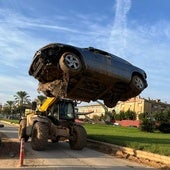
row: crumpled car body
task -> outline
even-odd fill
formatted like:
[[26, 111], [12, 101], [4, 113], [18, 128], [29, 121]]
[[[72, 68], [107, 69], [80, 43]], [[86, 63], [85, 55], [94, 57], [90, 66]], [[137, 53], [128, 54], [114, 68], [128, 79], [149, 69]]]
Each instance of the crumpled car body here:
[[[56, 82], [56, 88], [54, 88], [56, 80], [60, 82], [59, 84], [64, 81], [64, 75], [67, 75], [67, 86], [66, 91], [67, 97], [74, 100], [78, 100], [87, 102], [99, 100], [103, 100], [105, 105], [109, 107], [114, 107], [118, 101], [125, 101], [130, 98], [134, 97], [140, 94], [147, 86], [146, 75], [145, 71], [133, 65], [127, 61], [121, 58], [107, 52], [91, 47], [85, 48], [81, 48], [70, 45], [57, 43], [53, 43], [45, 46], [37, 51], [34, 56], [32, 63], [29, 70], [29, 74], [35, 78], [39, 81], [39, 90], [43, 92], [48, 96], [55, 96], [56, 94], [53, 90], [59, 87]], [[48, 83], [48, 87], [46, 86]]]

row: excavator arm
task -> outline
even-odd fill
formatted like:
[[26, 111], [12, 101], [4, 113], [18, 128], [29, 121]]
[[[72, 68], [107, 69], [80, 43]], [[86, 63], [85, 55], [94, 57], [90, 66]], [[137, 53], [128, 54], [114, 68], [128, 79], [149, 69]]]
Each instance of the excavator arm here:
[[52, 104], [58, 100], [60, 100], [56, 97], [48, 97], [40, 107], [39, 110], [40, 112], [44, 112], [47, 111], [47, 110]]

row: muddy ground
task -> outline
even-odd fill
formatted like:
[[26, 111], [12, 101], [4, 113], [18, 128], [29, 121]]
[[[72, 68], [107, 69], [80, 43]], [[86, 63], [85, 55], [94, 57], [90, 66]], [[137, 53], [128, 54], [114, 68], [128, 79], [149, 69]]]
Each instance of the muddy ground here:
[[[18, 139], [13, 138], [9, 138], [2, 133], [0, 132], [1, 139], [0, 150], [0, 169], [7, 168], [16, 168], [21, 167], [20, 158], [20, 143]], [[25, 149], [24, 154], [27, 159], [24, 160], [24, 166], [27, 167], [36, 167], [37, 163], [37, 161], [40, 166], [41, 164], [39, 161], [40, 160], [35, 159], [35, 157], [32, 157], [32, 154], [26, 150]]]
[[7, 138], [3, 133], [1, 136], [0, 154], [0, 159], [6, 159], [19, 157], [19, 153], [20, 145], [19, 141], [15, 139], [11, 139]]

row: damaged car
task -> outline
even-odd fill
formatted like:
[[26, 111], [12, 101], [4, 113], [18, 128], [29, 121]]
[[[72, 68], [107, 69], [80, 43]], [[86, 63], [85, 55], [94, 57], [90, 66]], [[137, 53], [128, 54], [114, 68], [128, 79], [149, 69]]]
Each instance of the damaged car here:
[[[43, 92], [47, 96], [56, 96], [59, 90], [64, 89], [67, 97], [74, 100], [78, 100], [87, 102], [99, 100], [103, 100], [105, 105], [110, 108], [115, 106], [118, 101], [125, 101], [130, 98], [134, 97], [140, 94], [147, 86], [146, 75], [145, 71], [133, 65], [127, 61], [115, 55], [109, 53], [105, 51], [91, 47], [85, 48], [76, 47], [71, 45], [64, 44], [58, 43], [53, 43], [45, 46], [38, 50], [35, 54], [31, 65], [28, 73], [39, 81], [39, 90]], [[64, 87], [62, 86], [62, 82], [64, 82]]]

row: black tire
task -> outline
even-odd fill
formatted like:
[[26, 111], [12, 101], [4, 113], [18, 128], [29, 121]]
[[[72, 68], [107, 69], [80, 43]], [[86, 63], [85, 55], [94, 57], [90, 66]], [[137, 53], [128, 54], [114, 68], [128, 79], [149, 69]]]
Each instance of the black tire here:
[[76, 54], [69, 52], [65, 52], [61, 57], [59, 61], [60, 68], [65, 72], [73, 73], [77, 73], [81, 71], [82, 69], [82, 64], [80, 59]]
[[26, 143], [27, 142], [29, 138], [30, 137], [26, 135], [26, 119], [22, 119], [20, 122], [18, 132], [18, 137], [20, 141], [22, 137]]
[[111, 108], [115, 106], [116, 106], [117, 103], [118, 102], [114, 100], [108, 97], [109, 98], [106, 98], [104, 99], [104, 103], [107, 107]]
[[135, 94], [139, 94], [140, 92], [144, 90], [145, 86], [145, 84], [142, 78], [136, 75], [134, 76], [133, 76], [131, 81], [130, 86], [132, 90]]
[[0, 124], [0, 128], [4, 127], [4, 125], [2, 124]]
[[32, 131], [31, 142], [32, 149], [35, 150], [40, 151], [45, 150], [45, 148], [47, 145], [48, 141], [49, 129], [48, 124], [40, 122], [36, 122], [33, 127]]
[[74, 126], [73, 129], [73, 133], [72, 135], [71, 133], [72, 137], [69, 141], [70, 148], [76, 150], [81, 150], [86, 146], [87, 140], [87, 135], [86, 131], [83, 126], [77, 125], [78, 126]]

